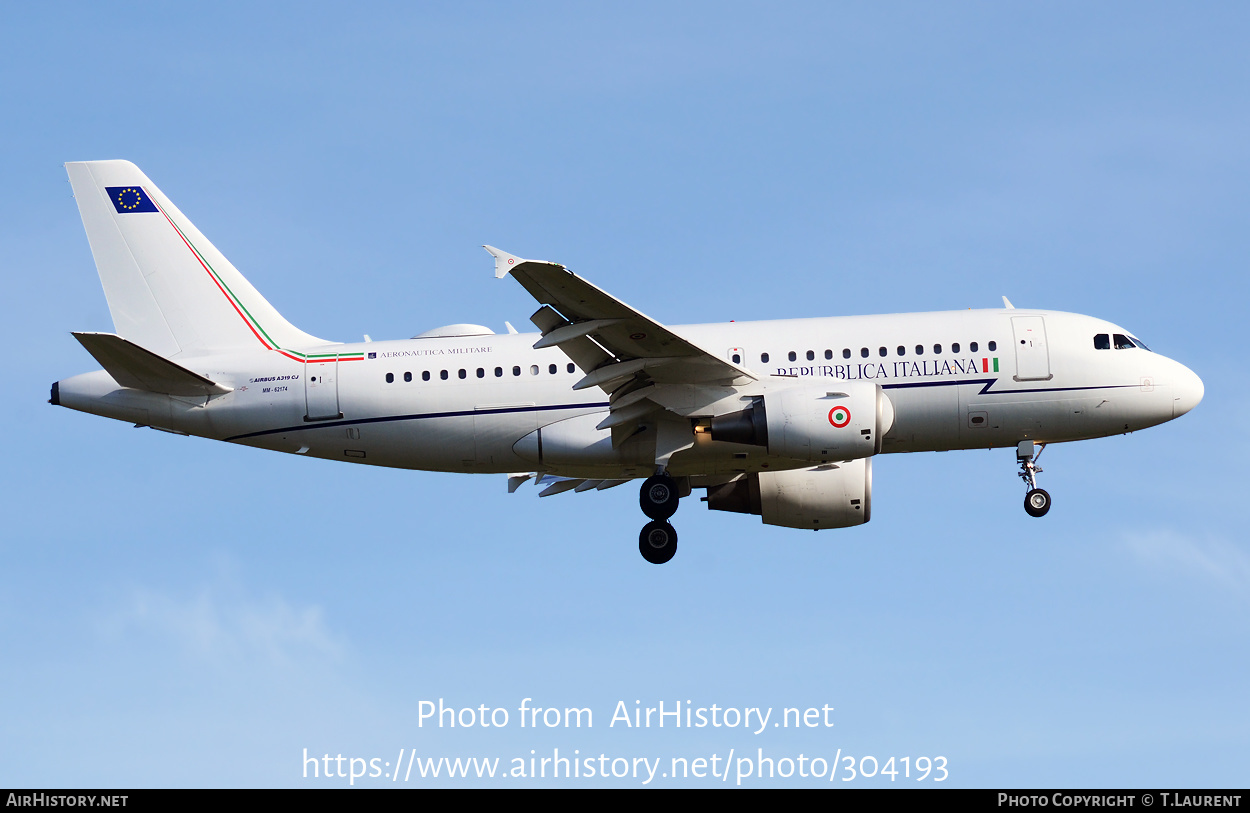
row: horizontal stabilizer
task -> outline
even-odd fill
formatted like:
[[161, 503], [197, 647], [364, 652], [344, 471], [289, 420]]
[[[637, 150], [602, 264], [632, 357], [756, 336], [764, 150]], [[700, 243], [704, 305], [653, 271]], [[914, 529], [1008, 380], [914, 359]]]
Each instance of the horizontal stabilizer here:
[[114, 334], [81, 332], [73, 332], [75, 337], [120, 386], [158, 393], [181, 396], [214, 396], [229, 393], [233, 389], [214, 382]]

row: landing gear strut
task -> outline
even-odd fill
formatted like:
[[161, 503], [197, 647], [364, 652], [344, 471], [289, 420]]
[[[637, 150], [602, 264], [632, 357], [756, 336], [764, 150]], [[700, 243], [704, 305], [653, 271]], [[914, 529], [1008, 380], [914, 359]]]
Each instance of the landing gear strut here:
[[1017, 447], [1017, 459], [1021, 470], [1018, 474], [1029, 489], [1025, 496], [1024, 505], [1025, 511], [1032, 517], [1043, 517], [1050, 509], [1052, 500], [1048, 492], [1036, 486], [1036, 475], [1044, 471], [1035, 464], [1046, 444], [1036, 444], [1036, 449], [1033, 441], [1021, 441]]
[[677, 548], [677, 532], [667, 520], [673, 516], [679, 506], [680, 494], [678, 484], [666, 471], [660, 470], [653, 476], [644, 481], [640, 490], [640, 506], [643, 512], [651, 521], [644, 526], [639, 537], [639, 550], [644, 559], [653, 564], [663, 564], [671, 560]]

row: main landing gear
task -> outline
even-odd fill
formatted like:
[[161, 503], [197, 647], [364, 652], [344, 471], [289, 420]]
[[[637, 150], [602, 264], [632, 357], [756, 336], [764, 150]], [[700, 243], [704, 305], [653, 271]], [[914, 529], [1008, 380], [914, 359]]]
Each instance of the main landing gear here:
[[1025, 511], [1032, 517], [1043, 517], [1050, 509], [1052, 500], [1048, 492], [1036, 486], [1036, 475], [1043, 470], [1035, 464], [1046, 444], [1036, 444], [1032, 441], [1021, 441], [1017, 447], [1017, 459], [1021, 470], [1018, 474], [1029, 489], [1025, 497], [1024, 504]]
[[644, 481], [640, 490], [640, 506], [644, 514], [651, 520], [642, 529], [639, 536], [639, 550], [644, 559], [653, 564], [664, 564], [673, 558], [677, 547], [677, 532], [667, 520], [673, 516], [679, 505], [680, 496], [677, 482], [666, 472], [662, 470]]

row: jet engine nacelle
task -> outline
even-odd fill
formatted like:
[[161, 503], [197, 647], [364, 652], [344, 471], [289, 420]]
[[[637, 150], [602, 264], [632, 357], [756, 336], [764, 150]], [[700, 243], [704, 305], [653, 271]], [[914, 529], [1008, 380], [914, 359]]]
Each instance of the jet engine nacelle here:
[[871, 460], [867, 458], [809, 469], [761, 472], [724, 485], [707, 489], [709, 509], [761, 515], [763, 523], [785, 527], [817, 529], [850, 527], [867, 523], [871, 515]]
[[894, 423], [894, 408], [881, 387], [873, 382], [832, 380], [825, 384], [793, 386], [763, 393], [749, 409], [713, 418], [710, 431], [712, 440], [766, 446], [769, 454], [820, 463], [868, 457], [881, 452], [883, 436]]

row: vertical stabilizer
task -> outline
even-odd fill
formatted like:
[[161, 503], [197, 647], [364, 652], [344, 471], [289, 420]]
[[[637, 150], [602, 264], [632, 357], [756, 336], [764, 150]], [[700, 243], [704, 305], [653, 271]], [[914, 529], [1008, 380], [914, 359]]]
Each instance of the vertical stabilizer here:
[[163, 357], [227, 350], [300, 348], [328, 343], [303, 332], [287, 322], [139, 169], [128, 161], [116, 160], [65, 164], [118, 335]]

